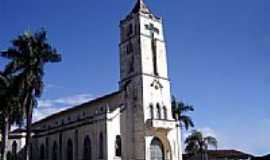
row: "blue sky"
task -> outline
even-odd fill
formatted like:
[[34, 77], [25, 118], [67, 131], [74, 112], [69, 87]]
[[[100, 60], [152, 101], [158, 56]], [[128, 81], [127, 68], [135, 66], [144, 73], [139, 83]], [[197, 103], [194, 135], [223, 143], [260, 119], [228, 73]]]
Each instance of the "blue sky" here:
[[[218, 138], [220, 148], [231, 148], [243, 150], [253, 154], [262, 155], [270, 152], [270, 62], [270, 0], [264, 0], [202, 0], [172, 0], [168, 1], [160, 0], [155, 1], [145, 0], [155, 14], [163, 17], [164, 21], [167, 46], [170, 78], [172, 82], [172, 91], [175, 96], [188, 103], [193, 104], [196, 110], [192, 115], [196, 123], [196, 127], [202, 130], [207, 134], [214, 135]], [[0, 0], [0, 49], [6, 49], [10, 44], [10, 40], [20, 33], [26, 30], [36, 30], [44, 26], [48, 31], [50, 41], [63, 55], [63, 63], [49, 65], [46, 69], [46, 75], [45, 79], [47, 86], [43, 97], [40, 101], [41, 109], [35, 115], [40, 117], [47, 114], [110, 92], [117, 90], [119, 77], [119, 53], [118, 49], [119, 37], [119, 21], [133, 8], [134, 0], [123, 0], [115, 1], [101, 0], [97, 1], [53, 0], [40, 1], [36, 0]], [[0, 58], [0, 69], [7, 62]]]

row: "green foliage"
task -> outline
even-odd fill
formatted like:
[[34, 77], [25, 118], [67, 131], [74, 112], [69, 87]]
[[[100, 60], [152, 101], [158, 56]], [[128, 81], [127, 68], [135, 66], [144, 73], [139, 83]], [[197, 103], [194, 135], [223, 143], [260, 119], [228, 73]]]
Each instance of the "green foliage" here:
[[5, 52], [2, 52], [1, 56], [7, 58], [11, 60], [7, 65], [5, 69], [4, 74], [14, 74], [18, 76], [20, 80], [20, 84], [19, 84], [22, 94], [25, 94], [22, 92], [32, 92], [30, 93], [37, 97], [40, 97], [42, 93], [44, 85], [42, 79], [44, 75], [44, 65], [49, 62], [57, 62], [61, 61], [61, 56], [57, 53], [56, 49], [52, 48], [47, 41], [47, 34], [45, 31], [41, 31], [34, 34], [27, 32], [19, 36], [11, 43], [14, 45]]
[[[57, 53], [56, 49], [52, 48], [47, 39], [47, 35], [46, 31], [42, 30], [33, 34], [29, 32], [24, 33], [12, 41], [12, 46], [6, 52], [1, 52], [1, 56], [10, 60], [10, 62], [6, 66], [3, 75], [10, 75], [16, 77], [15, 80], [18, 91], [19, 99], [19, 109], [26, 115], [27, 123], [26, 154], [27, 157], [24, 159], [28, 159], [29, 149], [28, 150], [31, 132], [32, 114], [33, 108], [37, 106], [37, 98], [41, 97], [43, 91], [44, 85], [43, 79], [44, 73], [44, 67], [46, 63], [52, 63], [61, 61], [61, 55]], [[11, 105], [16, 105], [14, 100]], [[1, 82], [4, 84], [6, 81]]]
[[187, 130], [191, 127], [194, 127], [194, 123], [191, 118], [190, 116], [186, 115], [185, 114], [185, 113], [194, 111], [194, 110], [193, 106], [189, 105], [184, 104], [186, 103], [181, 102], [177, 102], [175, 97], [173, 95], [172, 100], [172, 111], [173, 117], [174, 119], [179, 121], [181, 126], [181, 127], [185, 127], [186, 131]]
[[0, 127], [2, 138], [1, 140], [2, 142], [1, 158], [3, 159], [3, 158], [6, 154], [6, 149], [5, 147], [7, 142], [9, 129], [10, 129], [10, 124], [14, 124], [15, 123], [20, 126], [22, 125], [24, 116], [23, 111], [21, 105], [21, 99], [19, 95], [17, 84], [17, 77], [15, 76], [10, 75], [6, 75], [0, 72], [0, 123]]
[[191, 134], [186, 138], [185, 143], [186, 145], [185, 152], [192, 155], [196, 155], [200, 153], [201, 155], [207, 151], [209, 146], [211, 146], [217, 148], [217, 143], [218, 143], [215, 137], [210, 136], [206, 136], [206, 138], [202, 133], [202, 132], [195, 130], [193, 130]]
[[17, 82], [16, 76], [8, 75], [6, 75], [0, 72], [0, 103], [0, 118], [1, 120], [0, 125], [3, 130], [4, 123], [4, 119], [7, 118], [9, 119], [9, 123], [11, 124], [15, 123], [19, 125], [22, 125], [23, 118], [24, 116], [21, 105], [21, 99], [19, 95], [19, 90], [17, 86], [18, 80]]

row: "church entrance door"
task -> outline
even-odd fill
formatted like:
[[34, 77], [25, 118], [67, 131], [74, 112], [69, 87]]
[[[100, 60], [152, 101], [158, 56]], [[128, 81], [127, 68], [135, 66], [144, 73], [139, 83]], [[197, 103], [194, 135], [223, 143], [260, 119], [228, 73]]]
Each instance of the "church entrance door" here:
[[151, 160], [165, 160], [165, 158], [163, 146], [161, 142], [158, 138], [154, 138], [151, 143], [150, 147], [151, 155]]

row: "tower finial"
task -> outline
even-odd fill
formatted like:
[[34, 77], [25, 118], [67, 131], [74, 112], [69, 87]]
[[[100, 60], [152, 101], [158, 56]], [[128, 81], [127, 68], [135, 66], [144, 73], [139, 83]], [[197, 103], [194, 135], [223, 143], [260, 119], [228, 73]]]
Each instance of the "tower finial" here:
[[132, 13], [142, 13], [151, 14], [150, 10], [149, 9], [145, 4], [143, 0], [137, 0], [136, 4], [132, 11]]

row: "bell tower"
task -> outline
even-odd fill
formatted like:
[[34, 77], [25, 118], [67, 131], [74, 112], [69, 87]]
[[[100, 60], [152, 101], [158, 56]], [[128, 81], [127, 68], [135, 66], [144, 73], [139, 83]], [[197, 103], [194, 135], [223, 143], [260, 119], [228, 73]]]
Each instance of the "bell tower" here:
[[155, 139], [155, 144], [162, 144], [160, 151], [162, 150], [161, 159], [175, 159], [180, 160], [179, 154], [176, 150], [180, 149], [180, 142], [177, 138], [179, 133], [177, 132], [179, 129], [172, 117], [171, 108], [171, 98], [170, 83], [168, 75], [166, 48], [164, 37], [163, 26], [162, 19], [154, 15], [146, 5], [143, 0], [137, 0], [135, 6], [125, 19], [120, 22], [120, 28], [121, 32], [119, 48], [120, 48], [120, 78], [119, 87], [124, 93], [124, 100], [125, 110], [121, 119], [121, 130], [124, 143], [123, 159], [153, 159], [154, 153], [159, 153], [155, 151], [150, 150], [156, 147], [151, 146], [153, 139]]
[[121, 33], [120, 51], [121, 57], [121, 82], [125, 81], [131, 76], [137, 74], [145, 74], [159, 78], [168, 79], [167, 68], [166, 50], [165, 46], [164, 35], [163, 30], [162, 19], [155, 16], [150, 11], [142, 0], [138, 0], [134, 8], [130, 14], [120, 23]]

